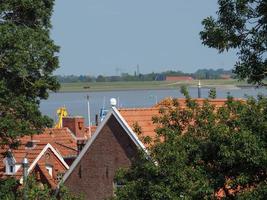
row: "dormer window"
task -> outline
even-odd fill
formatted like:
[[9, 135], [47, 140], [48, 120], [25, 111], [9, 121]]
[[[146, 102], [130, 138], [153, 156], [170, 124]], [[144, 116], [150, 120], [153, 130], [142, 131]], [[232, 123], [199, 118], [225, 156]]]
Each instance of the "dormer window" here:
[[36, 140], [31, 140], [27, 142], [25, 146], [26, 149], [32, 149], [36, 147], [36, 143], [39, 141]]
[[7, 155], [4, 160], [6, 170], [6, 174], [12, 175], [13, 174], [16, 172], [16, 166], [15, 164], [16, 162], [12, 154], [10, 153], [12, 152], [8, 152]]

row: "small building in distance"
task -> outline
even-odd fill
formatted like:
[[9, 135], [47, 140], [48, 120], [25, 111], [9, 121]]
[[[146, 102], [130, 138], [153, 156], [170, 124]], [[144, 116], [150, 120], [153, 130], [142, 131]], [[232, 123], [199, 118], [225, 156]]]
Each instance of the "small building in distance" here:
[[193, 77], [189, 76], [166, 76], [166, 79], [165, 80], [170, 82], [185, 81], [190, 81], [194, 80]]
[[220, 77], [222, 79], [231, 79], [232, 77], [232, 75], [230, 74], [221, 74]]

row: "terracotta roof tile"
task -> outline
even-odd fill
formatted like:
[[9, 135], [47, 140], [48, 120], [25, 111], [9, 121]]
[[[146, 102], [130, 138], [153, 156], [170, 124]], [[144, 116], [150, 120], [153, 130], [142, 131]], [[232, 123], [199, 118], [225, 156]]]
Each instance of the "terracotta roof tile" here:
[[[224, 105], [227, 100], [228, 99], [209, 99], [209, 103], [212, 105], [217, 106], [215, 107], [220, 107]], [[175, 98], [169, 97], [164, 99], [154, 106], [155, 108], [159, 107], [158, 108], [162, 106], [166, 106], [170, 105], [172, 101]], [[177, 98], [176, 101], [177, 99], [181, 107], [185, 108], [186, 106], [186, 99], [184, 98]], [[206, 99], [204, 98], [196, 98], [198, 99], [193, 99], [200, 105], [202, 105]], [[242, 100], [240, 99], [234, 99], [237, 100]]]
[[[44, 133], [38, 135], [28, 136], [23, 137], [19, 139], [21, 145], [16, 149], [11, 150], [12, 154], [16, 161], [16, 164], [20, 164], [25, 156], [27, 158], [30, 166], [48, 143], [53, 146], [54, 149], [63, 157], [72, 157], [77, 155], [77, 142], [75, 138], [69, 130], [68, 128], [49, 128], [45, 129]], [[10, 176], [5, 174], [5, 165], [3, 161], [5, 153], [10, 149], [6, 146], [0, 148], [0, 178], [5, 178], [3, 177]], [[15, 177], [22, 177], [22, 169], [20, 168], [15, 175]], [[29, 141], [33, 141], [34, 145], [31, 149], [26, 146]]]
[[135, 124], [137, 124], [141, 129], [142, 135], [145, 136], [149, 136], [153, 138], [154, 138], [156, 134], [155, 133], [156, 126], [152, 121], [152, 117], [158, 115], [159, 113], [159, 108], [132, 108], [128, 109], [119, 109], [119, 111], [122, 116], [126, 121], [133, 131], [135, 131], [134, 128]]
[[43, 175], [46, 179], [48, 183], [52, 189], [56, 189], [57, 185], [57, 181], [51, 177], [47, 170], [46, 170], [45, 166], [41, 165], [39, 165], [39, 168]]
[[21, 144], [25, 146], [27, 142], [31, 140], [36, 141], [37, 146], [41, 144], [45, 144], [50, 143], [63, 157], [67, 157], [71, 155], [77, 155], [77, 144], [76, 140], [71, 133], [68, 128], [47, 128], [49, 129], [45, 129], [44, 133], [37, 135], [33, 135], [32, 137], [28, 136], [26, 136], [20, 139]]
[[[143, 136], [149, 136], [153, 138], [157, 137], [156, 136], [155, 130], [157, 126], [157, 125], [152, 123], [152, 117], [155, 116], [159, 115], [159, 109], [162, 107], [170, 105], [173, 99], [171, 98], [167, 98], [160, 102], [156, 105], [151, 108], [122, 108], [118, 109], [123, 118], [125, 119], [128, 124], [133, 130], [134, 132], [134, 126], [136, 123], [141, 127], [141, 131]], [[217, 107], [220, 107], [224, 105], [227, 100], [228, 99], [213, 99], [209, 100], [209, 102]], [[182, 109], [186, 107], [186, 100], [184, 99], [177, 99]], [[202, 105], [205, 100], [206, 99], [194, 99], [196, 100], [198, 104]]]

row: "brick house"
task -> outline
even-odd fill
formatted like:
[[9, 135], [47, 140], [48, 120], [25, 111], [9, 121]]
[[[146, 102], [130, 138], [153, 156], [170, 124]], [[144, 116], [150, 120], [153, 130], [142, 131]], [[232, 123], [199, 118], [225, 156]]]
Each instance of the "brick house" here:
[[117, 170], [123, 167], [127, 168], [131, 165], [131, 161], [136, 154], [138, 148], [145, 150], [145, 146], [140, 141], [116, 108], [112, 107], [110, 111], [96, 130], [91, 139], [86, 144], [79, 155], [70, 168], [63, 177], [62, 181], [70, 190], [72, 192], [76, 194], [84, 194], [86, 199], [94, 200], [97, 199], [105, 199], [113, 196], [115, 183], [114, 182], [114, 177]]
[[[79, 151], [79, 145], [83, 145], [90, 136], [89, 135], [88, 127], [84, 127], [84, 118], [80, 117], [69, 117], [63, 119], [63, 125], [66, 127], [60, 128], [46, 128], [43, 133], [30, 136], [25, 136], [18, 139], [19, 144], [18, 148], [10, 148], [7, 146], [0, 147], [0, 180], [9, 177], [14, 177], [22, 182], [23, 171], [22, 166], [22, 159], [27, 157], [29, 164], [28, 174], [33, 174], [40, 183], [46, 184], [53, 189], [55, 189], [57, 185], [69, 167], [76, 158]], [[91, 130], [94, 130], [93, 126]]]
[[[29, 163], [28, 174], [32, 174], [36, 177], [37, 181], [43, 184], [46, 184], [53, 189], [55, 189], [59, 180], [60, 180], [63, 175], [69, 168], [68, 164], [64, 161], [63, 157], [59, 154], [51, 144], [41, 143], [36, 144], [29, 142], [24, 145], [20, 145], [17, 149], [9, 149], [6, 153], [6, 149], [1, 149], [1, 158], [2, 162], [0, 162], [0, 178], [14, 177], [19, 180], [20, 183], [23, 183], [23, 173], [22, 160], [26, 157]], [[2, 154], [4, 152], [6, 154]]]
[[[114, 178], [116, 171], [120, 168], [128, 168], [131, 164], [132, 160], [136, 154], [138, 149], [147, 151], [145, 146], [134, 132], [134, 128], [136, 123], [141, 127], [143, 136], [155, 137], [156, 135], [155, 130], [156, 126], [152, 121], [152, 117], [159, 114], [160, 107], [168, 104], [171, 99], [166, 99], [154, 107], [150, 108], [135, 108], [119, 109], [112, 107], [108, 114], [100, 125], [90, 140], [86, 144], [77, 158], [62, 179], [62, 183], [70, 189], [70, 191], [76, 194], [83, 194], [87, 200], [99, 200], [106, 199], [113, 196], [116, 185]], [[222, 106], [225, 103], [226, 99], [217, 99], [215, 100], [210, 100], [210, 103], [218, 107]], [[182, 108], [185, 107], [185, 99], [178, 99]], [[197, 99], [199, 104], [203, 104], [204, 99]]]

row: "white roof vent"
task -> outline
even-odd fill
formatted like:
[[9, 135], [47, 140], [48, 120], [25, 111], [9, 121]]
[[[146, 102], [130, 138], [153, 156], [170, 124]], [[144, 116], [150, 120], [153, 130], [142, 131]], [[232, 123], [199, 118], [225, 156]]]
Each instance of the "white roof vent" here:
[[117, 101], [116, 98], [111, 98], [110, 100], [110, 104], [113, 108], [114, 107], [117, 105]]

